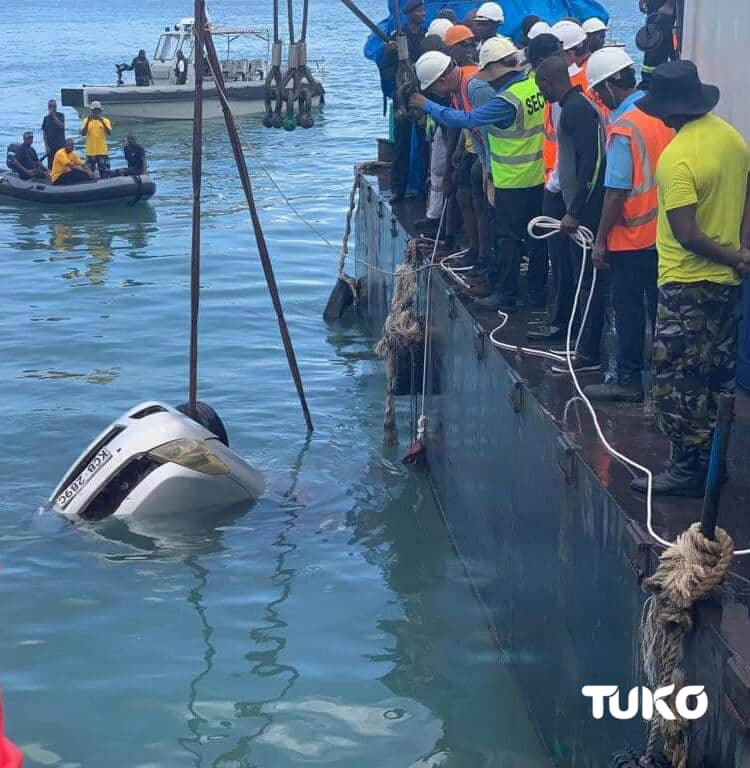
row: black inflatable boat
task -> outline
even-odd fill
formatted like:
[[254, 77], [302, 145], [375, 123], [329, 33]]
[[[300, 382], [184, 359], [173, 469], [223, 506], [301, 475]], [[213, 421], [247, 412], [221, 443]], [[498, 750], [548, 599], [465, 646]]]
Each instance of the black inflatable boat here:
[[80, 205], [133, 204], [151, 197], [155, 192], [155, 183], [149, 175], [136, 176], [121, 176], [67, 185], [55, 185], [43, 179], [23, 180], [13, 172], [0, 172], [0, 196], [38, 203], [56, 205]]

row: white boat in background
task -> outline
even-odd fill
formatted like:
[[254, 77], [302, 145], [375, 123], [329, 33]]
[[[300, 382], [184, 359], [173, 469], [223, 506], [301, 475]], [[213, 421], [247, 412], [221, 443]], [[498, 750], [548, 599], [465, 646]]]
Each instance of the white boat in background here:
[[[192, 18], [184, 18], [172, 27], [166, 27], [158, 42], [153, 56], [149, 61], [154, 84], [145, 87], [122, 83], [122, 66], [117, 66], [118, 84], [85, 86], [61, 89], [61, 104], [76, 110], [81, 117], [87, 116], [92, 101], [100, 101], [109, 117], [132, 121], [192, 120], [195, 76], [193, 62], [194, 35]], [[210, 25], [219, 55], [228, 93], [235, 113], [239, 116], [264, 112], [265, 80], [270, 64], [272, 38], [269, 28], [232, 28]], [[213, 78], [204, 75], [204, 119], [220, 117], [222, 113]], [[186, 84], [176, 84], [175, 69], [178, 51], [182, 51], [189, 64]], [[248, 50], [241, 54], [234, 54], [232, 50], [239, 41], [243, 42]], [[313, 62], [321, 79], [324, 73], [322, 59]], [[313, 96], [313, 106], [320, 104], [322, 94]]]

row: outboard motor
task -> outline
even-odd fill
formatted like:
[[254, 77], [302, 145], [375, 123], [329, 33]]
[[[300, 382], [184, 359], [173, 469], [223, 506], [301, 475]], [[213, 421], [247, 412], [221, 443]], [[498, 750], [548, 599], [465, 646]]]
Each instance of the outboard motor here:
[[186, 415], [187, 405], [176, 409], [156, 401], [142, 403], [121, 416], [97, 437], [71, 467], [50, 498], [49, 503], [60, 514], [74, 521], [96, 521], [112, 516], [116, 518], [202, 518], [230, 507], [256, 499], [264, 492], [263, 476], [229, 449], [223, 424], [213, 410], [203, 403], [198, 403], [195, 421]]
[[122, 76], [123, 72], [129, 70], [129, 65], [125, 63], [115, 65], [117, 76], [117, 86], [124, 86], [124, 81]]

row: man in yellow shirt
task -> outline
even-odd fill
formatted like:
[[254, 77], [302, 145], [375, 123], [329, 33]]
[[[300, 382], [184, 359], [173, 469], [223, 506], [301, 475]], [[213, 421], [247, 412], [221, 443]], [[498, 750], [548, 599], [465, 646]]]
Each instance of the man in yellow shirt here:
[[[653, 403], [659, 425], [671, 442], [671, 459], [665, 471], [653, 477], [654, 494], [703, 497], [719, 395], [734, 392], [740, 312], [740, 287], [742, 276], [750, 273], [750, 147], [733, 127], [711, 112], [720, 99], [719, 88], [701, 83], [694, 63], [684, 60], [660, 65], [652, 74], [649, 92], [635, 106], [678, 132], [660, 156], [656, 172], [659, 205], [657, 231], [659, 304], [653, 358]], [[633, 481], [635, 490], [646, 491], [645, 477]]]
[[55, 153], [53, 164], [50, 176], [53, 183], [61, 185], [74, 184], [94, 180], [94, 172], [88, 168], [74, 150], [74, 143], [72, 139], [67, 139], [64, 146]]
[[93, 101], [90, 106], [91, 113], [83, 122], [81, 130], [82, 135], [86, 137], [86, 147], [87, 163], [92, 170], [98, 169], [100, 177], [104, 178], [108, 176], [110, 166], [108, 152], [107, 137], [113, 132], [110, 120], [103, 116], [101, 102]]

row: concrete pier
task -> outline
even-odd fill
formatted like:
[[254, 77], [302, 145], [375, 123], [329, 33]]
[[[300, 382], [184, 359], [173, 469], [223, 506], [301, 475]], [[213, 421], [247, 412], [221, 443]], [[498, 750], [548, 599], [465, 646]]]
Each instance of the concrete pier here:
[[[489, 343], [488, 332], [499, 324], [496, 313], [477, 309], [454, 290], [449, 277], [435, 269], [431, 287], [430, 350], [426, 406], [428, 471], [448, 529], [485, 609], [504, 660], [516, 673], [531, 717], [558, 766], [607, 768], [611, 752], [626, 746], [642, 749], [646, 739], [643, 720], [592, 719], [590, 701], [580, 694], [583, 684], [618, 685], [623, 692], [645, 683], [640, 660], [639, 625], [643, 603], [642, 580], [656, 569], [659, 552], [645, 531], [645, 499], [628, 488], [632, 473], [608, 454], [598, 440], [584, 405], [576, 400], [570, 379], [550, 376], [545, 361], [501, 351]], [[720, 593], [698, 607], [698, 626], [688, 641], [683, 666], [690, 684], [705, 685], [710, 701], [707, 715], [692, 725], [691, 766], [750, 767], [750, 558], [739, 558]], [[381, 330], [393, 289], [392, 273], [400, 262], [421, 202], [408, 203], [394, 210], [388, 202], [386, 178], [366, 177], [356, 216], [357, 275], [363, 285], [359, 311], [376, 336]], [[729, 459], [730, 481], [723, 496], [719, 524], [733, 536], [737, 547], [750, 547], [750, 405], [740, 394]], [[667, 443], [654, 424], [649, 406], [605, 404], [597, 409], [608, 439], [622, 451], [658, 472], [666, 457]], [[670, 540], [700, 517], [700, 500], [654, 500], [655, 529]], [[502, 332], [503, 340], [524, 346], [527, 322], [545, 315], [520, 312]], [[420, 305], [425, 307], [424, 282]]]

